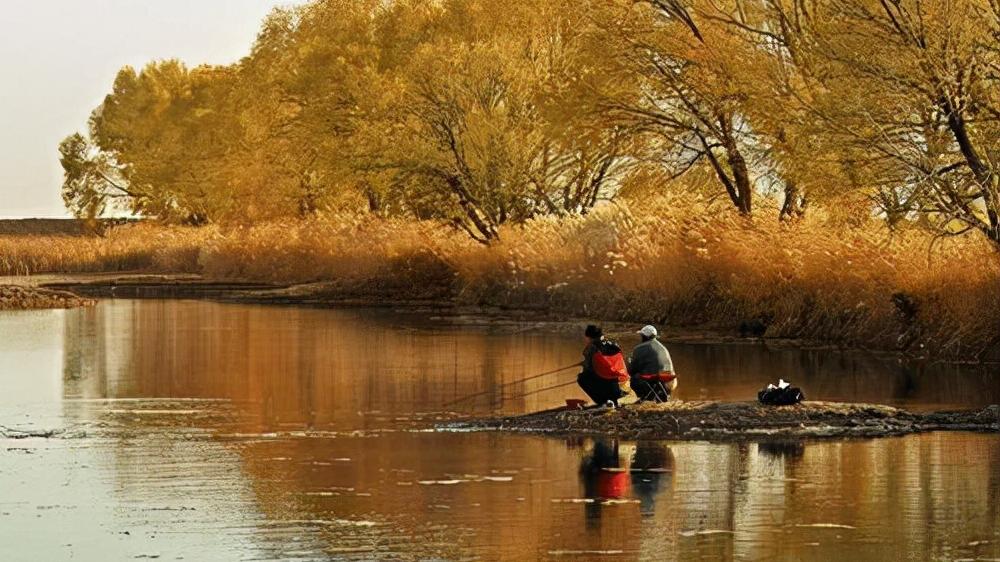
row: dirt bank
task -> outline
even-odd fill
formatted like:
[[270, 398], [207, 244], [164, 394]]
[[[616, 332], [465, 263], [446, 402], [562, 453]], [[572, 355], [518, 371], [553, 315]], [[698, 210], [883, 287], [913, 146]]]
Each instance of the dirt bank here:
[[[9, 278], [9, 282], [69, 292], [93, 298], [201, 298], [233, 303], [322, 307], [389, 307], [427, 314], [445, 316], [458, 323], [503, 325], [507, 322], [518, 323], [518, 330], [525, 321], [552, 331], [579, 331], [581, 325], [591, 321], [544, 308], [522, 308], [476, 305], [460, 302], [451, 295], [431, 292], [422, 294], [337, 282], [320, 282], [282, 285], [247, 281], [215, 280], [192, 274], [113, 273], [109, 274], [54, 274]], [[710, 327], [690, 326], [661, 326], [661, 336], [664, 341], [692, 343], [758, 343], [762, 338], [742, 337]], [[767, 338], [769, 346], [820, 349], [837, 349], [828, 343], [788, 339]], [[605, 333], [615, 336], [634, 333], [637, 323], [604, 322]]]
[[92, 299], [78, 296], [70, 292], [17, 285], [0, 285], [0, 310], [20, 310], [72, 308], [91, 305], [96, 301]]
[[646, 403], [614, 409], [598, 408], [583, 410], [552, 410], [520, 416], [485, 418], [441, 426], [451, 430], [485, 430], [567, 434], [607, 434], [629, 439], [661, 439], [712, 440], [801, 437], [808, 438], [879, 437], [940, 430], [1000, 432], [1000, 406], [994, 405], [979, 410], [915, 413], [888, 406], [823, 402], [807, 402], [794, 406], [776, 407], [762, 406], [755, 402], [734, 402], [675, 401], [665, 404]]
[[[626, 322], [590, 317], [579, 317], [561, 310], [542, 306], [503, 306], [469, 303], [444, 290], [415, 290], [387, 284], [332, 281], [289, 284], [267, 283], [247, 280], [215, 279], [196, 274], [118, 273], [45, 274], [32, 276], [0, 278], [0, 283], [6, 282], [67, 292], [94, 298], [180, 298], [207, 299], [233, 303], [322, 307], [384, 307], [447, 317], [458, 323], [502, 325], [506, 322], [532, 324], [553, 331], [579, 332], [581, 325], [597, 320], [603, 324], [605, 333], [617, 338], [633, 334], [638, 325], [649, 321]], [[847, 350], [864, 350], [875, 354], [917, 360], [930, 359], [923, 349], [892, 350], [803, 339], [740, 335], [737, 331], [713, 325], [697, 324], [659, 326], [662, 340], [673, 343], [754, 344], [765, 342], [772, 348]], [[941, 358], [955, 363], [992, 361], [993, 357], [971, 356]]]

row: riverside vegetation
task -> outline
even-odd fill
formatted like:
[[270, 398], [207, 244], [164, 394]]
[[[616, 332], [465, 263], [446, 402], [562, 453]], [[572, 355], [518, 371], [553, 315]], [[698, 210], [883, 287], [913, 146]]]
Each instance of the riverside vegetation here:
[[835, 225], [817, 211], [791, 225], [772, 220], [778, 211], [745, 220], [721, 203], [690, 196], [632, 203], [625, 200], [582, 217], [540, 218], [501, 229], [501, 239], [486, 246], [436, 222], [343, 215], [249, 225], [188, 227], [147, 224], [116, 227], [101, 237], [0, 237], [1, 273], [132, 271], [202, 274], [213, 278], [288, 283], [335, 281], [336, 295], [393, 299], [453, 299], [463, 303], [547, 309], [562, 314], [715, 329], [734, 334], [741, 320], [759, 318], [768, 323], [767, 336], [825, 341], [846, 345], [968, 359], [980, 358], [994, 346], [1000, 329], [1000, 313], [995, 305], [1000, 266], [989, 259], [989, 242], [973, 237], [944, 239], [928, 251], [933, 236], [916, 228], [888, 235], [881, 223], [873, 219], [862, 225]]
[[486, 2], [477, 0], [318, 0], [270, 14], [248, 56], [231, 65], [189, 67], [172, 59], [122, 69], [84, 132], [71, 134], [59, 147], [67, 208], [82, 218], [128, 213], [151, 222], [112, 229], [102, 237], [4, 238], [0, 243], [0, 268], [9, 273], [127, 270], [194, 272], [213, 277], [284, 282], [331, 281], [340, 294], [457, 299], [463, 302], [549, 309], [567, 314], [733, 330], [744, 321], [769, 335], [979, 360], [995, 352], [1000, 332], [996, 303], [1000, 279], [1000, 87], [1000, 5], [989, 0], [827, 0], [801, 3], [782, 0], [619, 0]]

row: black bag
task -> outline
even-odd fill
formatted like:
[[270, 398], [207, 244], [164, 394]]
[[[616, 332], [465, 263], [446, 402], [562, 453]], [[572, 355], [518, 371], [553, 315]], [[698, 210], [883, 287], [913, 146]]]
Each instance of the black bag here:
[[782, 388], [778, 388], [770, 385], [759, 391], [758, 396], [758, 400], [761, 404], [779, 406], [796, 404], [805, 399], [804, 394], [799, 387], [789, 386]]

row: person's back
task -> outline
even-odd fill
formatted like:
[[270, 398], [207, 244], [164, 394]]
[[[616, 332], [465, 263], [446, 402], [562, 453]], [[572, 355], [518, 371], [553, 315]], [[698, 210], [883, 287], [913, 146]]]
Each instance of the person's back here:
[[661, 373], [672, 373], [673, 369], [672, 360], [668, 351], [664, 345], [654, 338], [643, 342], [636, 346], [633, 351], [629, 371], [630, 375], [657, 375]]
[[[599, 369], [602, 365], [595, 365], [596, 357], [611, 343], [604, 339], [602, 330], [598, 326], [588, 325], [585, 334], [586, 345], [583, 351], [582, 369], [576, 380], [581, 388], [598, 406], [607, 403], [617, 406], [617, 402], [624, 394], [619, 382], [624, 382], [628, 379], [624, 367], [624, 361], [618, 349], [618, 363], [621, 379], [615, 378], [607, 378], [606, 374], [598, 373]], [[608, 367], [607, 360], [602, 366]]]
[[677, 384], [671, 357], [665, 346], [657, 340], [657, 330], [652, 326], [646, 326], [638, 332], [642, 337], [642, 342], [634, 348], [628, 368], [631, 379], [630, 385], [640, 401], [648, 399], [659, 401], [667, 401]]

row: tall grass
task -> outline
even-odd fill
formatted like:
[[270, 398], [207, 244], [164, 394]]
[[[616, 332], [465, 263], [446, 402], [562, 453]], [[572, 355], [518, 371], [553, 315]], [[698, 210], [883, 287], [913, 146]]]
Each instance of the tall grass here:
[[115, 228], [104, 238], [62, 238], [0, 237], [0, 274], [136, 270], [202, 273], [210, 277], [291, 283], [330, 282], [324, 289], [338, 295], [378, 298], [448, 298], [470, 303], [541, 309], [597, 318], [732, 330], [744, 320], [761, 319], [769, 324], [768, 336], [801, 338], [884, 349], [903, 348], [962, 358], [976, 358], [1000, 340], [1000, 261], [995, 250], [975, 235], [937, 241], [918, 229], [890, 234], [878, 220], [859, 225], [840, 225], [816, 212], [795, 224], [781, 224], [765, 210], [755, 220], [742, 219], [724, 206], [693, 196], [660, 199], [640, 205], [608, 205], [585, 217], [537, 219], [524, 225], [504, 227], [499, 242], [487, 248], [435, 223], [350, 216], [227, 228], [172, 228], [144, 225]]
[[66, 235], [0, 235], [0, 275], [17, 276], [50, 273], [117, 272], [139, 270], [184, 273], [201, 271], [197, 261], [201, 250], [208, 241], [218, 236], [218, 228], [203, 228], [167, 227], [149, 224], [138, 224], [109, 229], [103, 237]]

